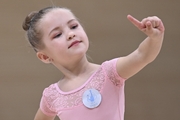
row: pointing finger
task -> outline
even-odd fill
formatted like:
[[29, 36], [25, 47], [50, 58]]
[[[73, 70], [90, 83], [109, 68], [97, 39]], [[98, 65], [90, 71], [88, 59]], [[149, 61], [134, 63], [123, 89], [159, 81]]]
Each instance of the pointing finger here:
[[143, 29], [144, 27], [142, 23], [138, 20], [132, 16], [130, 14], [129, 16], [128, 14], [127, 19], [139, 29]]

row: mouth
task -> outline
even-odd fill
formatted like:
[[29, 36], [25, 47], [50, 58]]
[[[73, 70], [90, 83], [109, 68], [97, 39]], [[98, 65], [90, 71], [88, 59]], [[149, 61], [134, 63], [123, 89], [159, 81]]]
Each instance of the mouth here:
[[83, 42], [81, 41], [75, 41], [73, 42], [72, 42], [68, 48], [68, 49], [77, 44]]

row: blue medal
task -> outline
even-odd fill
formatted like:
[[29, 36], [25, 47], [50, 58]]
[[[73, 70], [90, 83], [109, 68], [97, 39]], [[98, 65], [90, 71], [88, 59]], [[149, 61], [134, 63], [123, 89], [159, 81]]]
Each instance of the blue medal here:
[[87, 90], [83, 93], [83, 95], [82, 100], [84, 105], [88, 108], [95, 108], [99, 106], [101, 102], [102, 98], [100, 93], [98, 93], [100, 92], [95, 89], [89, 89]]

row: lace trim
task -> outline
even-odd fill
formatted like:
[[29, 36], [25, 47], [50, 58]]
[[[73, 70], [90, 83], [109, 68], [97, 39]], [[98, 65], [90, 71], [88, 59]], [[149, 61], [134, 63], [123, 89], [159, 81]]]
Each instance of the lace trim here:
[[77, 106], [83, 104], [82, 101], [82, 96], [85, 91], [86, 90], [92, 88], [94, 88], [100, 92], [103, 86], [103, 84], [105, 80], [104, 72], [103, 71], [101, 67], [100, 70], [97, 71], [91, 79], [89, 83], [87, 84], [81, 89], [80, 90], [73, 93], [67, 94], [60, 94], [57, 90], [55, 86], [55, 84], [54, 84], [46, 89], [44, 92], [44, 96], [47, 102], [47, 103], [51, 103], [51, 105], [49, 104], [48, 106], [51, 111], [58, 111], [64, 109], [69, 109], [75, 106]]
[[47, 107], [52, 111], [57, 112], [63, 109], [69, 109], [75, 106], [82, 105], [82, 96], [85, 90], [92, 88], [94, 88], [100, 92], [102, 89], [103, 85], [105, 81], [105, 79], [108, 79], [112, 81], [114, 85], [118, 86], [119, 84], [120, 86], [120, 80], [117, 80], [117, 78], [121, 78], [116, 74], [116, 67], [114, 66], [116, 62], [112, 60], [113, 61], [109, 61], [102, 64], [100, 68], [93, 76], [89, 82], [83, 88], [78, 90], [78, 91], [68, 94], [60, 94], [57, 90], [55, 84], [53, 84], [49, 87], [45, 89], [44, 94], [44, 98], [47, 102], [48, 103]]

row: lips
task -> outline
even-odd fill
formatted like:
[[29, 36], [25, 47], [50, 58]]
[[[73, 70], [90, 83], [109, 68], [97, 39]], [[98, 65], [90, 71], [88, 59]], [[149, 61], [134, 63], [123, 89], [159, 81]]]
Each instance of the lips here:
[[73, 42], [72, 42], [68, 48], [68, 49], [75, 45], [76, 44], [80, 43], [81, 42], [83, 41], [75, 41]]

